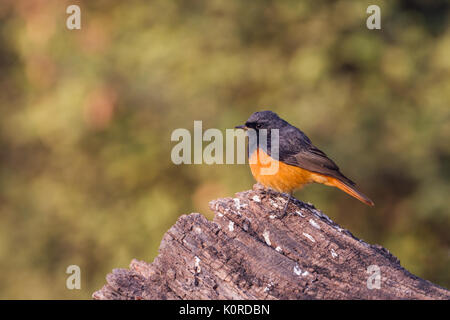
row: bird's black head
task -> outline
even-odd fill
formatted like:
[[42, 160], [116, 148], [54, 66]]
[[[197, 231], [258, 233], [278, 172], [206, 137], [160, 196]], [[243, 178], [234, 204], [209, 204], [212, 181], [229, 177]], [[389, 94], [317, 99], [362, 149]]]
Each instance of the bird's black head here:
[[261, 112], [256, 112], [251, 115], [243, 126], [237, 126], [236, 128], [250, 129], [249, 128], [256, 130], [263, 129], [271, 130], [272, 129], [280, 129], [288, 123], [283, 120], [275, 113], [271, 111], [259, 111]]

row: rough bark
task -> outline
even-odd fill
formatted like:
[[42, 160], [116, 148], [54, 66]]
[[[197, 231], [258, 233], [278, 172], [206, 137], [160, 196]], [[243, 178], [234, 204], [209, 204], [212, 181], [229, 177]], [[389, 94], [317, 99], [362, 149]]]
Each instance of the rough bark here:
[[[116, 269], [107, 276], [107, 284], [93, 295], [93, 299], [450, 299], [450, 291], [418, 277], [401, 267], [398, 259], [381, 246], [368, 244], [358, 239], [311, 205], [294, 199], [289, 206], [288, 214], [283, 217], [278, 216], [286, 203], [286, 197], [275, 193], [265, 193], [256, 184], [252, 190], [238, 193], [235, 198], [218, 199], [209, 203], [216, 216], [212, 222], [197, 213], [181, 216], [173, 227], [164, 236], [159, 250], [159, 254], [151, 264], [133, 259], [129, 269]], [[376, 280], [369, 266], [378, 266], [380, 271], [380, 288], [376, 289]], [[372, 289], [368, 289], [368, 282], [372, 285]]]

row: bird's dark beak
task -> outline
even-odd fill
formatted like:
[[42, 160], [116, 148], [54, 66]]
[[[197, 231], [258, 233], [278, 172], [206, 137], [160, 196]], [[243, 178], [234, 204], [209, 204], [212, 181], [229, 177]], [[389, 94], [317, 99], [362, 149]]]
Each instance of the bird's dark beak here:
[[243, 125], [238, 125], [240, 126], [236, 126], [235, 129], [242, 129], [246, 130], [249, 128], [247, 126]]

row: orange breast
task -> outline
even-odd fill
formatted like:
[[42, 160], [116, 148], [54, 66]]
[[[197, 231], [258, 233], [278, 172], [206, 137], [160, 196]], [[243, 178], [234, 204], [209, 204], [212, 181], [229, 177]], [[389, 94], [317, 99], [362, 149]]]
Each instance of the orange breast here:
[[[249, 161], [252, 174], [257, 181], [263, 185], [271, 188], [280, 192], [291, 192], [302, 187], [302, 186], [313, 182], [328, 184], [329, 178], [323, 175], [311, 172], [307, 170], [280, 162], [272, 158], [260, 148], [250, 156]], [[268, 171], [273, 171], [268, 174], [263, 174]], [[271, 170], [268, 168], [278, 168], [275, 170]]]

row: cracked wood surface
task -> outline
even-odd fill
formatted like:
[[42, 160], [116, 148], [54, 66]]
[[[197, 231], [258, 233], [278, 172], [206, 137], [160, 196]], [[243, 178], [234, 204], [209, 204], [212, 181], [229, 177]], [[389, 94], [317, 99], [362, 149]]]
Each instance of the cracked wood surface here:
[[[212, 201], [209, 205], [216, 215], [212, 221], [197, 213], [181, 216], [176, 223], [164, 236], [159, 249], [159, 254], [151, 264], [133, 259], [129, 269], [116, 269], [107, 276], [107, 284], [93, 295], [93, 299], [450, 299], [449, 291], [410, 273], [401, 266], [398, 259], [381, 246], [367, 244], [336, 224], [324, 214], [310, 205], [297, 200], [290, 202], [287, 216], [279, 217], [287, 197], [274, 193], [265, 194], [258, 184], [251, 190], [238, 193], [235, 198], [225, 198]], [[371, 265], [379, 266], [380, 273], [380, 288], [369, 289], [367, 285], [371, 273], [366, 270]]]

